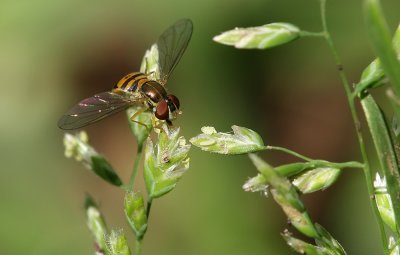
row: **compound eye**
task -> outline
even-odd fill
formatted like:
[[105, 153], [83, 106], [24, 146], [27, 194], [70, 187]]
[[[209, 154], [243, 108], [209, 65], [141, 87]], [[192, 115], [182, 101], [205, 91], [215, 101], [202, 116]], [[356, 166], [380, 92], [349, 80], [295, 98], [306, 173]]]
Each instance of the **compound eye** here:
[[163, 100], [159, 102], [156, 107], [155, 115], [158, 119], [163, 120], [164, 120], [168, 119], [169, 115], [169, 111], [167, 102], [164, 100]]
[[178, 98], [174, 95], [168, 95], [167, 97], [171, 102], [172, 100], [172, 102], [176, 107], [178, 110], [180, 107], [180, 103]]

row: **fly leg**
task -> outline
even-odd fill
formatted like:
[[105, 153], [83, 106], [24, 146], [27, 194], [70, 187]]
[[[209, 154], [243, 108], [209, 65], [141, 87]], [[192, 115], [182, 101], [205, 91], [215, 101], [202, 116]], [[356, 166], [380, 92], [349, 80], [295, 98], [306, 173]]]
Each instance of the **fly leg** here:
[[163, 131], [163, 127], [164, 123], [160, 121], [154, 121], [153, 126], [154, 129], [158, 129], [159, 131]]
[[153, 128], [159, 130], [159, 132], [164, 132], [169, 136], [171, 130], [169, 129], [173, 128], [172, 122], [170, 120], [162, 121], [153, 119]]
[[143, 126], [150, 132], [151, 130], [151, 128], [147, 127], [149, 126], [139, 121], [135, 120], [135, 118], [139, 116], [139, 115], [147, 110], [147, 108], [146, 107], [142, 107], [142, 108], [133, 114], [130, 118], [131, 121], [139, 124]]

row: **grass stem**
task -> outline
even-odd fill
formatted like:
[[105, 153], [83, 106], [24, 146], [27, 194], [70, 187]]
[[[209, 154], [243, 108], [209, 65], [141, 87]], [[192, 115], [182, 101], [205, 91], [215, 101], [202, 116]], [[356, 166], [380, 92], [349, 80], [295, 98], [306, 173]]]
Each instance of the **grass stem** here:
[[142, 146], [138, 146], [138, 147], [135, 160], [134, 163], [133, 170], [130, 179], [128, 189], [129, 191], [133, 191], [134, 185], [135, 180], [138, 172], [139, 164], [141, 160], [142, 152], [143, 148]]
[[387, 252], [387, 238], [386, 233], [384, 228], [384, 224], [380, 216], [375, 200], [373, 200], [374, 196], [373, 178], [364, 140], [362, 134], [361, 129], [361, 125], [357, 113], [354, 100], [349, 82], [336, 48], [334, 44], [330, 34], [327, 26], [326, 11], [326, 0], [320, 0], [320, 5], [321, 19], [326, 41], [335, 60], [341, 81], [345, 91], [352, 117], [355, 127], [361, 154], [364, 162], [364, 166], [363, 168], [371, 204], [375, 217], [380, 229], [381, 238], [386, 254]]
[[140, 255], [141, 253], [142, 245], [142, 241], [143, 239], [138, 240], [137, 238], [136, 240], [135, 251], [135, 255]]

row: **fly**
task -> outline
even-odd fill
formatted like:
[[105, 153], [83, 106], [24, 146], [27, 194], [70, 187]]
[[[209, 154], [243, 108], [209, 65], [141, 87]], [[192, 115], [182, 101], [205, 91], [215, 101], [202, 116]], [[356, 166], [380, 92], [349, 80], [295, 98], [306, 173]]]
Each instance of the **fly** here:
[[136, 105], [140, 105], [144, 107], [131, 116], [131, 120], [135, 119], [141, 112], [148, 110], [152, 111], [157, 119], [165, 121], [170, 125], [178, 112], [180, 107], [179, 99], [174, 95], [167, 93], [165, 86], [169, 77], [179, 61], [187, 47], [191, 37], [193, 29], [192, 21], [188, 19], [183, 19], [178, 21], [163, 32], [158, 39], [156, 43], [158, 54], [158, 60], [157, 67], [159, 71], [159, 77], [155, 78], [150, 78], [152, 73], [147, 70], [145, 73], [135, 72], [129, 74], [123, 77], [114, 87], [111, 91], [103, 92], [82, 100], [61, 117], [58, 122], [59, 128], [66, 130], [77, 129], [89, 125], [130, 107]]

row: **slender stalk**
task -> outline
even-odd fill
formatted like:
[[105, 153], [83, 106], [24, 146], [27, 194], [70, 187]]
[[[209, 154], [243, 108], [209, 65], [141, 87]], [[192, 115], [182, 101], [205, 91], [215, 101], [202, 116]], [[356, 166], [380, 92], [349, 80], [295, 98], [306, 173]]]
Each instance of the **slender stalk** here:
[[322, 32], [314, 32], [306, 31], [302, 30], [301, 32], [300, 30], [300, 36], [318, 37], [325, 37], [325, 34]]
[[135, 251], [135, 255], [140, 255], [141, 253], [142, 245], [142, 241], [143, 239], [138, 240], [137, 238], [136, 240]]
[[152, 204], [152, 198], [149, 198], [147, 202], [147, 206], [146, 213], [147, 219], [149, 219], [150, 212]]
[[143, 146], [138, 146], [136, 157], [134, 163], [133, 170], [131, 174], [130, 180], [128, 185], [128, 189], [129, 191], [133, 191], [134, 185], [135, 180], [138, 172], [139, 162], [140, 164], [143, 148]]
[[345, 91], [350, 109], [352, 117], [354, 123], [362, 157], [364, 162], [364, 166], [363, 168], [367, 186], [368, 192], [370, 196], [370, 200], [376, 220], [379, 226], [381, 235], [381, 239], [384, 247], [385, 253], [387, 253], [387, 238], [386, 233], [384, 228], [384, 224], [381, 218], [376, 204], [374, 200], [373, 201], [374, 195], [373, 179], [372, 175], [369, 161], [364, 140], [362, 135], [360, 123], [356, 110], [354, 100], [353, 100], [351, 88], [339, 56], [337, 52], [336, 48], [331, 38], [331, 36], [327, 27], [326, 12], [326, 0], [320, 0], [320, 8], [323, 31], [328, 45], [337, 65], [341, 81]]
[[[129, 181], [128, 188], [129, 191], [133, 191], [134, 187], [135, 180], [138, 172], [139, 164], [141, 160], [143, 148], [142, 144], [139, 144], [138, 147], [134, 164], [130, 179]], [[142, 243], [143, 237], [141, 236], [140, 238], [136, 237], [135, 252], [134, 254], [136, 255], [140, 255], [141, 253], [142, 247]]]
[[316, 166], [314, 167], [323, 166], [330, 166], [330, 167], [342, 169], [343, 168], [359, 168], [363, 169], [365, 165], [361, 163], [356, 161], [345, 162], [339, 163], [331, 162], [323, 160], [315, 160], [305, 156], [286, 148], [276, 146], [272, 146], [268, 145], [263, 148], [269, 150], [281, 151], [294, 156], [310, 163], [310, 166]]
[[328, 166], [334, 168], [342, 169], [345, 168], [358, 168], [362, 169], [364, 168], [364, 164], [360, 163], [361, 162], [354, 161], [338, 163], [330, 162], [322, 160], [314, 160], [313, 163], [317, 165]]
[[298, 158], [303, 159], [305, 161], [313, 161], [313, 159], [307, 157], [291, 150], [286, 148], [276, 146], [272, 146], [268, 145], [269, 146], [265, 146], [265, 149], [270, 150], [281, 151], [294, 156]]

